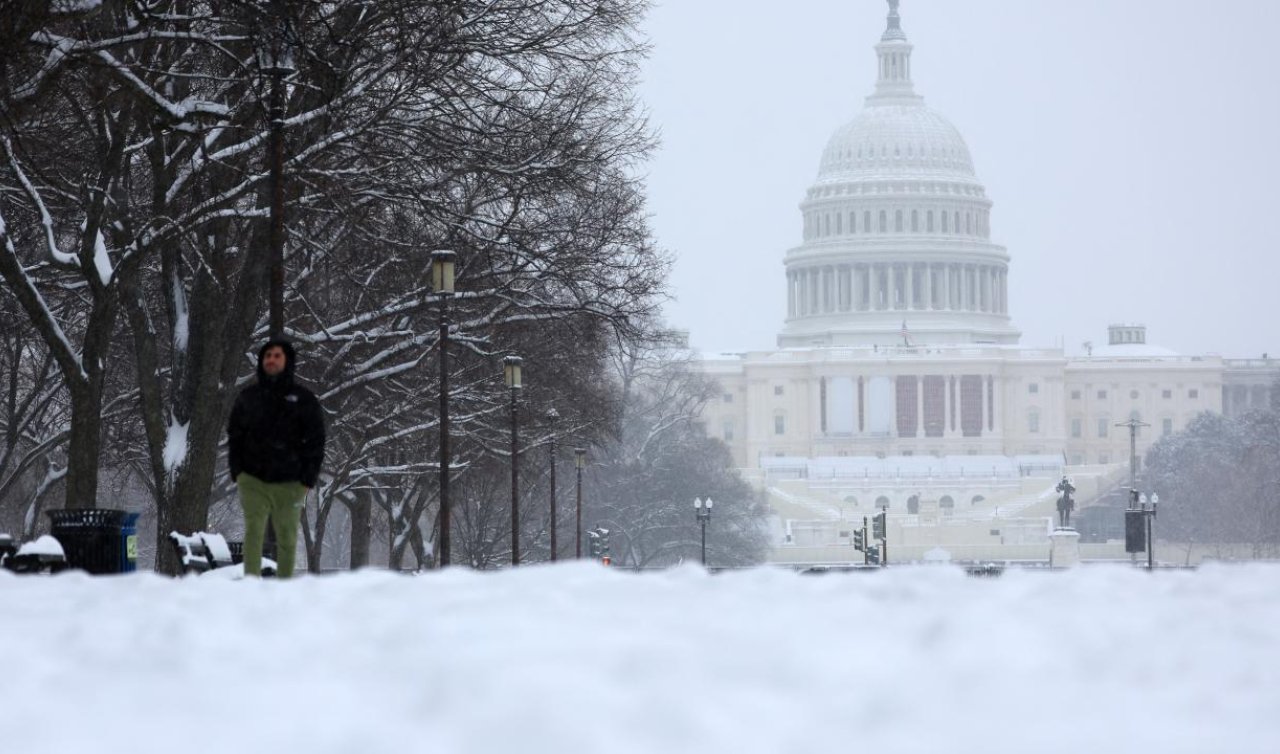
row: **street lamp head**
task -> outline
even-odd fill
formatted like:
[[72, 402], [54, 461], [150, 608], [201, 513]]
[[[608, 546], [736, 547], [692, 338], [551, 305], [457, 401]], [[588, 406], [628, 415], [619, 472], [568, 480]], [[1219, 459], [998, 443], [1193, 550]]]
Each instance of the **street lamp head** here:
[[580, 469], [586, 467], [586, 448], [578, 447], [574, 449], [576, 467]]
[[707, 498], [705, 502], [705, 506], [708, 511], [713, 507], [713, 500], [709, 498]]
[[506, 386], [514, 390], [522, 388], [522, 377], [521, 370], [522, 360], [519, 356], [509, 355], [504, 358], [504, 377]]
[[1153, 506], [1157, 504], [1159, 500], [1158, 494], [1152, 492], [1150, 499]]
[[699, 510], [703, 507], [703, 503], [701, 498], [695, 498], [693, 505], [695, 509], [699, 509]]
[[432, 283], [433, 289], [437, 295], [454, 295], [455, 267], [456, 256], [455, 252], [448, 250], [438, 250], [433, 252], [431, 256], [432, 264]]
[[1140, 504], [1145, 505], [1148, 501], [1148, 496], [1144, 493], [1139, 493], [1139, 500]]

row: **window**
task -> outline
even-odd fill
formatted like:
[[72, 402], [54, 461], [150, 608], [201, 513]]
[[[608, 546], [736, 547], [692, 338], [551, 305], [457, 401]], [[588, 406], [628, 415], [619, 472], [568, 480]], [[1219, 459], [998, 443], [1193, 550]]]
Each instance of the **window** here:
[[[1108, 437], [1109, 425], [1109, 420], [1103, 416], [1097, 419], [1097, 436], [1100, 438], [1104, 438]], [[1100, 462], [1105, 463], [1105, 460]]]
[[1130, 391], [1130, 399], [1135, 400], [1139, 398], [1139, 391], [1135, 389]]
[[1189, 389], [1188, 394], [1188, 399], [1198, 399], [1199, 392], [1198, 389]]
[[1168, 389], [1162, 390], [1162, 399], [1172, 399], [1172, 390]]
[[1081, 391], [1077, 390], [1072, 390], [1070, 396], [1072, 400], [1080, 400], [1082, 396]]
[[1028, 433], [1039, 433], [1040, 429], [1040, 416], [1038, 411], [1032, 411], [1028, 413]]
[[1076, 417], [1071, 419], [1071, 438], [1080, 438], [1082, 435], [1082, 418]]
[[1162, 434], [1167, 436], [1173, 433], [1173, 418], [1165, 418], [1162, 422]]
[[730, 393], [723, 393], [723, 403], [733, 403], [733, 395]]
[[1103, 400], [1107, 399], [1107, 390], [1103, 389], [1097, 391], [1097, 400]]
[[732, 420], [726, 420], [723, 425], [723, 438], [725, 442], [732, 442], [734, 438], [734, 426]]
[[785, 434], [785, 415], [779, 414], [775, 415], [774, 430], [776, 435], [781, 435]]
[[843, 234], [843, 213], [837, 213], [836, 218], [836, 234]]
[[1101, 452], [1098, 456], [1098, 463], [1104, 465], [1109, 463], [1109, 455], [1105, 452]]
[[1038, 394], [1039, 390], [1038, 383], [1029, 383], [1028, 390], [1029, 394]]
[[780, 385], [774, 385], [773, 391], [775, 396], [780, 396], [784, 395], [784, 386]]

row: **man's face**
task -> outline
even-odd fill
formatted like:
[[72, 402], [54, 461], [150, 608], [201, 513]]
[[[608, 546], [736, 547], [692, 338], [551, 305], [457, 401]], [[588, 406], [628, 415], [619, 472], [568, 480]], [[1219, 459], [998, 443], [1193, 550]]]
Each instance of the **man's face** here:
[[280, 374], [285, 370], [286, 364], [286, 357], [283, 348], [276, 346], [272, 346], [265, 351], [263, 358], [262, 366], [264, 372], [270, 376], [276, 376]]

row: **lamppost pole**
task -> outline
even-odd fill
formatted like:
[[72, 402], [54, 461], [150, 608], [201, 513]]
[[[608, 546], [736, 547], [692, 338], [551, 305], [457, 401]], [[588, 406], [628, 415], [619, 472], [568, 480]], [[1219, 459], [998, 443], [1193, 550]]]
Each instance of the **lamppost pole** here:
[[586, 449], [578, 446], [574, 451], [577, 480], [576, 489], [576, 526], [575, 549], [575, 558], [580, 560], [581, 556], [582, 528], [582, 476], [585, 465]]
[[1159, 498], [1157, 494], [1153, 493], [1150, 497], [1151, 508], [1147, 507], [1148, 499], [1147, 495], [1142, 494], [1140, 498], [1141, 507], [1145, 522], [1146, 546], [1148, 557], [1148, 570], [1153, 572], [1154, 566], [1153, 537], [1153, 526]]
[[269, 295], [269, 331], [272, 338], [283, 336], [285, 327], [283, 306], [285, 225], [284, 218], [284, 143], [285, 97], [284, 78], [293, 72], [289, 59], [286, 21], [283, 11], [283, 0], [272, 2], [273, 28], [269, 33], [268, 46], [262, 72], [271, 77], [271, 87], [269, 109], [269, 174], [271, 201], [269, 238], [270, 252]]
[[441, 568], [450, 565], [451, 529], [451, 514], [449, 488], [451, 459], [449, 415], [448, 382], [449, 301], [454, 292], [454, 251], [438, 250], [432, 254], [432, 273], [433, 289], [440, 300], [439, 339], [440, 388], [439, 393], [439, 493], [440, 497], [438, 563]]
[[707, 563], [706, 548], [706, 528], [710, 518], [713, 505], [712, 499], [708, 498], [705, 502], [699, 498], [695, 498], [694, 504], [696, 517], [701, 527], [701, 557], [702, 565], [705, 567]]
[[517, 395], [522, 386], [521, 373], [522, 358], [515, 356], [507, 356], [504, 360], [504, 375], [507, 386], [510, 390], [511, 434], [511, 538], [512, 566], [519, 566], [519, 548], [518, 439], [518, 420]]
[[1118, 427], [1123, 426], [1129, 428], [1130, 436], [1130, 472], [1131, 484], [1130, 486], [1131, 494], [1135, 494], [1137, 490], [1136, 474], [1137, 470], [1136, 437], [1139, 428], [1149, 426], [1147, 423], [1142, 422], [1136, 418], [1131, 418], [1129, 421], [1115, 424]]
[[550, 560], [556, 563], [558, 550], [557, 531], [556, 465], [556, 439], [555, 434], [556, 422], [559, 417], [557, 410], [553, 407], [548, 409], [545, 415], [550, 432], [549, 449], [550, 471]]

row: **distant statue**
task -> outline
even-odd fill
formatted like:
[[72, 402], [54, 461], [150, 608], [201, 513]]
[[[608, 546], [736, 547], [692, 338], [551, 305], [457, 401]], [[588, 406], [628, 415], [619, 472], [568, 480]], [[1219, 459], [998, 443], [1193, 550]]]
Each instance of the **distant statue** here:
[[1074, 507], [1074, 502], [1071, 496], [1076, 489], [1065, 475], [1055, 488], [1061, 494], [1057, 502], [1057, 509], [1059, 516], [1059, 526], [1065, 528], [1070, 526], [1070, 517]]

